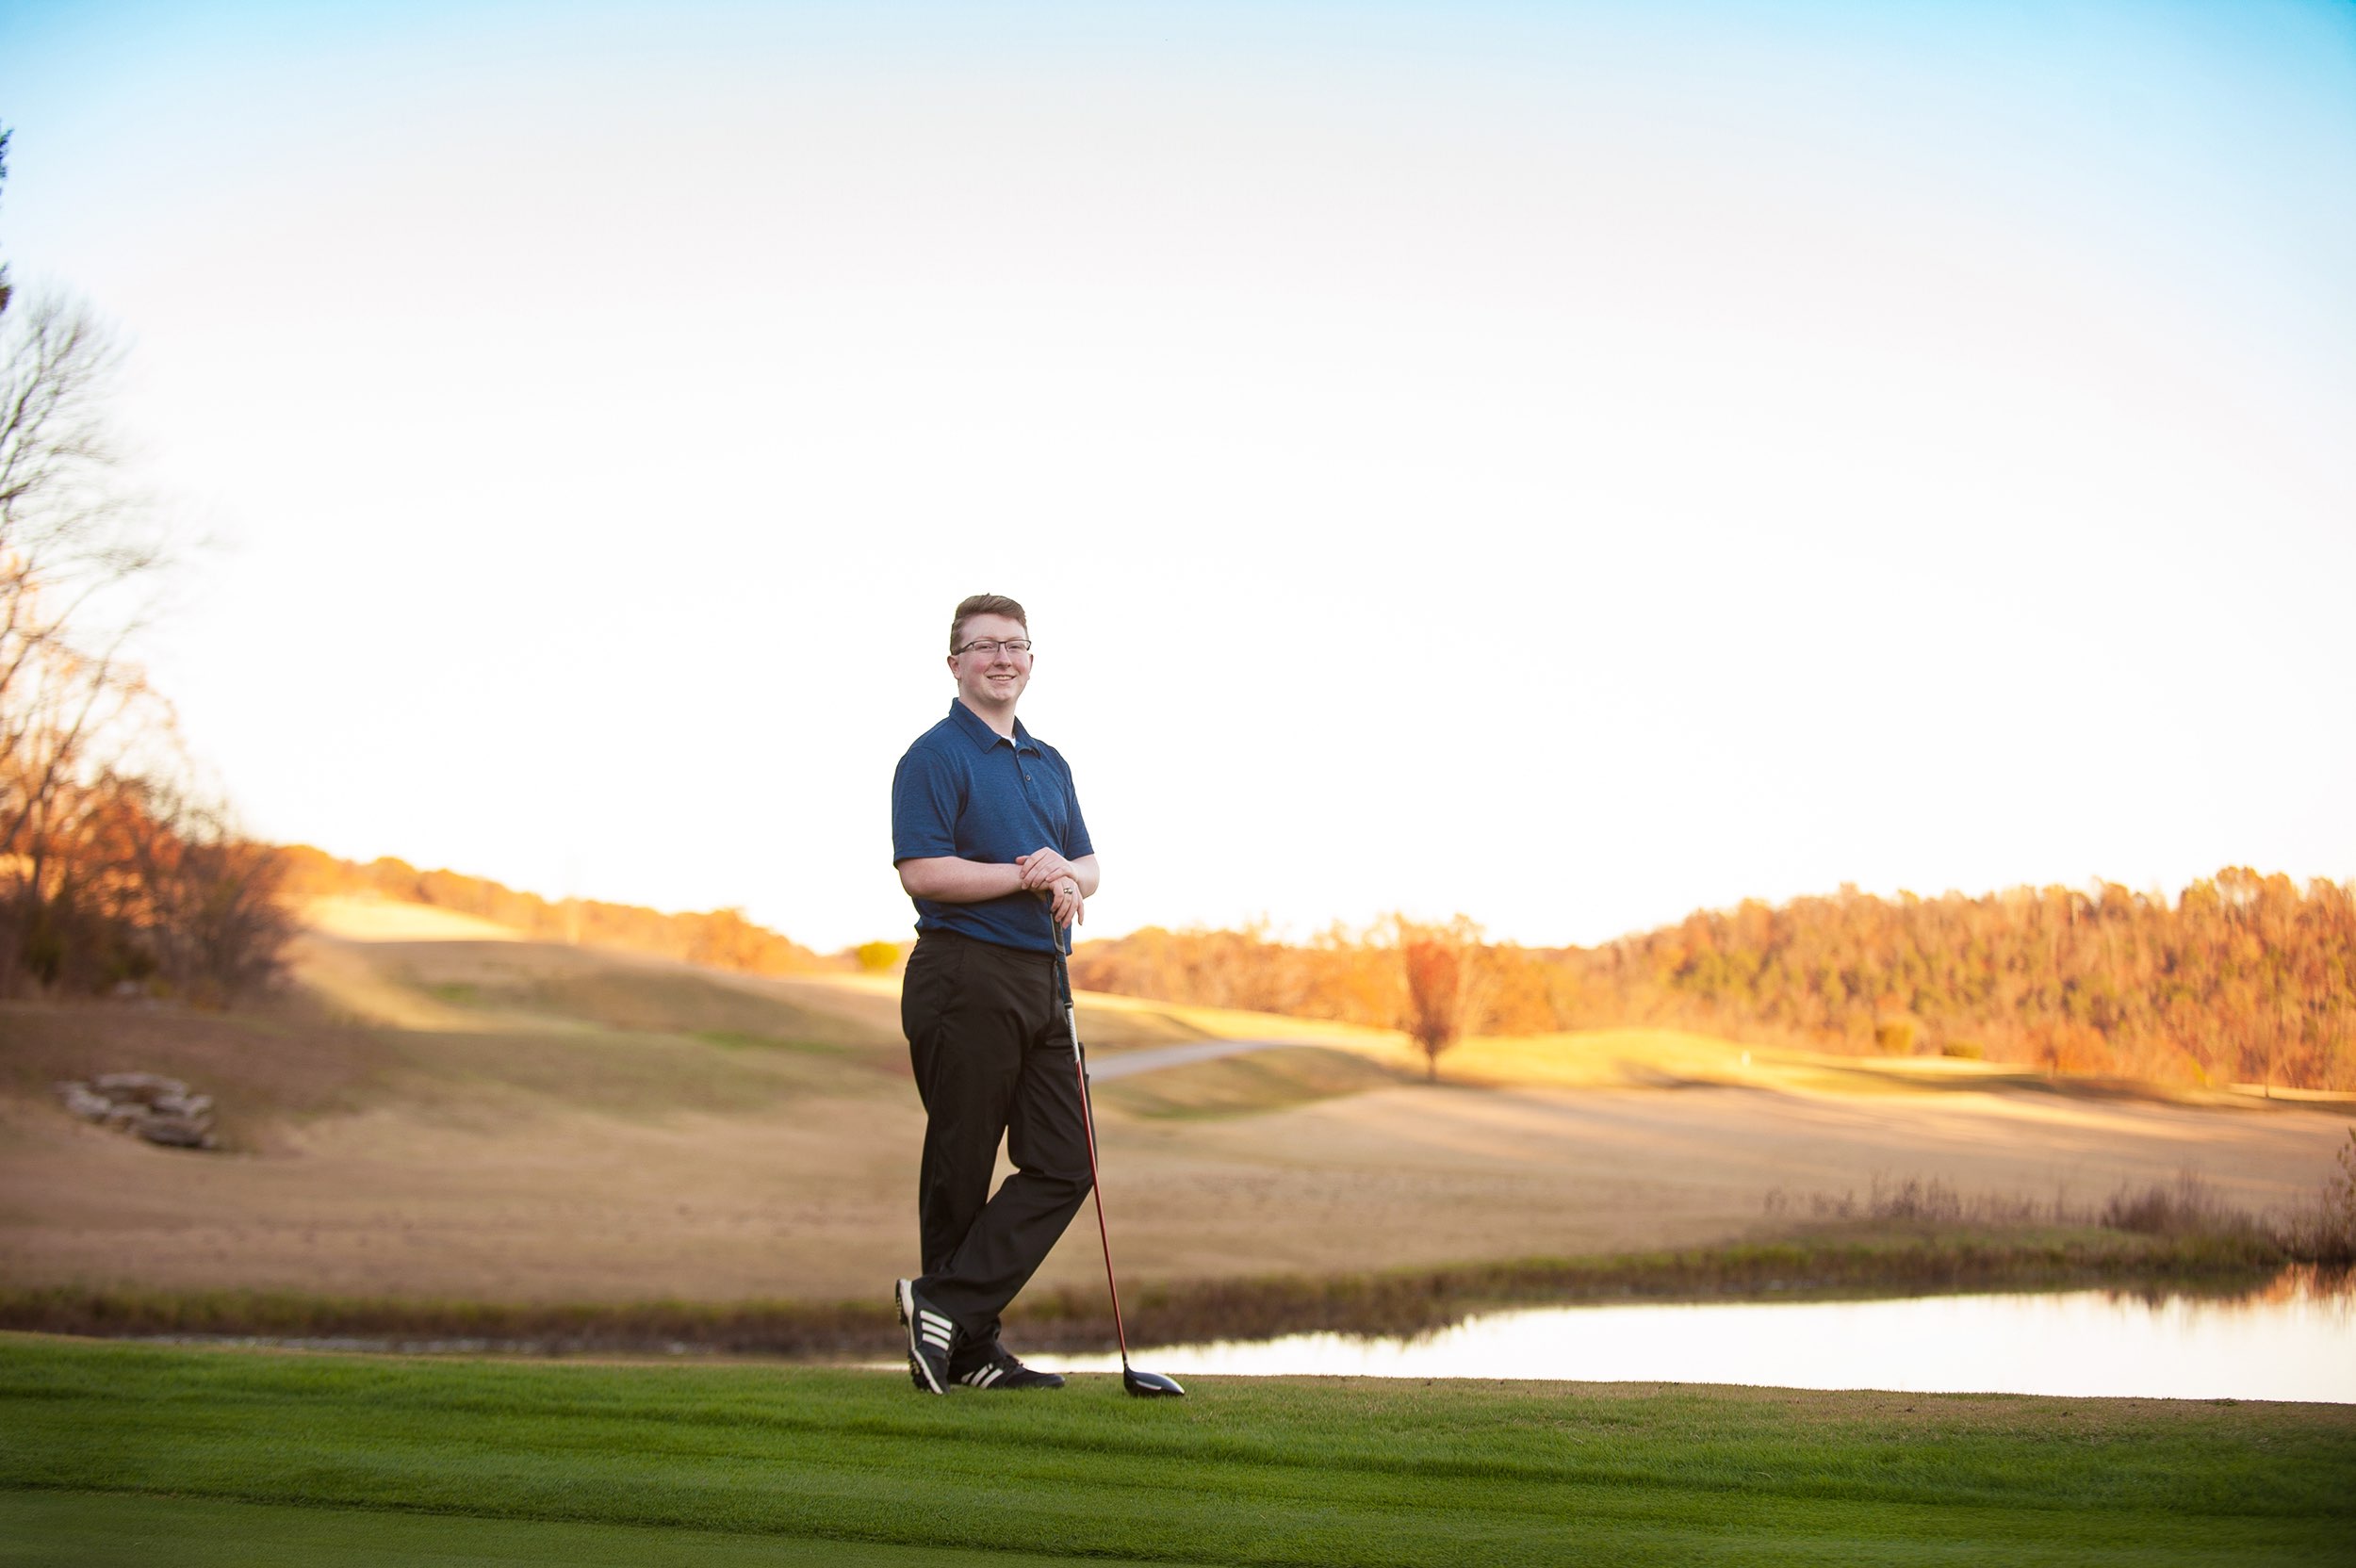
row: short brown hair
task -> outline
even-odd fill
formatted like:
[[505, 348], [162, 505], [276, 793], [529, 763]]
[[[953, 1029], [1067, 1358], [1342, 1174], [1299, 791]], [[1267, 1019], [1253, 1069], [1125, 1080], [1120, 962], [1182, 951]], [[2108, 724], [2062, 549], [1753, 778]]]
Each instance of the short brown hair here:
[[971, 617], [989, 614], [1014, 619], [1027, 629], [1027, 617], [1021, 604], [1010, 597], [999, 595], [982, 594], [968, 596], [957, 605], [952, 623], [949, 650], [953, 655], [957, 652], [964, 624]]

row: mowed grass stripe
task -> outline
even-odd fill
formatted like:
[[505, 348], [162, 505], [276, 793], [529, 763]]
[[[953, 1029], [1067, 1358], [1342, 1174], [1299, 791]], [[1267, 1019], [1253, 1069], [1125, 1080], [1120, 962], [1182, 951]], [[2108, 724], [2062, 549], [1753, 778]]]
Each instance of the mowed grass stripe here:
[[[660, 1527], [609, 1526], [256, 1504], [130, 1494], [0, 1492], [0, 1563], [58, 1568], [417, 1568], [426, 1564], [478, 1568], [493, 1563], [521, 1568], [1046, 1568], [1071, 1560], [1032, 1555], [738, 1534]], [[1120, 1559], [1096, 1560], [1119, 1568]]]
[[198, 1351], [11, 1336], [0, 1340], [0, 1484], [900, 1544], [1169, 1561], [1300, 1563], [1507, 1561], [2072, 1561], [2343, 1560], [2355, 1522], [2356, 1413], [2340, 1407], [1857, 1395], [1651, 1386], [1206, 1379], [1183, 1404], [1126, 1401], [1111, 1378], [1078, 1379], [1063, 1395], [918, 1396], [899, 1374], [778, 1367], [555, 1365]]

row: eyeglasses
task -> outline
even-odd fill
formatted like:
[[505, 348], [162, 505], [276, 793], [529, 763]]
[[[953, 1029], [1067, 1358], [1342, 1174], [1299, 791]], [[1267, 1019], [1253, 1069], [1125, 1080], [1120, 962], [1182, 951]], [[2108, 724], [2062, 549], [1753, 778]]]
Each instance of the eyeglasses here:
[[994, 657], [1002, 648], [1010, 654], [1026, 656], [1031, 652], [1033, 645], [1030, 641], [1022, 639], [1006, 640], [984, 639], [972, 642], [955, 650], [957, 654], [979, 653], [987, 657]]

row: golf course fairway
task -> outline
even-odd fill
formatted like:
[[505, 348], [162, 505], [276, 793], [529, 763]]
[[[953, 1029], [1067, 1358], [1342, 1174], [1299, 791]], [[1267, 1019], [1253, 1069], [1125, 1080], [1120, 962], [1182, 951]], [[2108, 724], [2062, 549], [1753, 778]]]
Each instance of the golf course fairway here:
[[0, 1563], [679, 1563], [1020, 1566], [1048, 1560], [1299, 1564], [1825, 1562], [2349, 1562], [2356, 1524], [2356, 1409], [2342, 1406], [1808, 1392], [1688, 1385], [1323, 1380], [1194, 1380], [1186, 1401], [1130, 1401], [1113, 1377], [1079, 1377], [1062, 1393], [920, 1396], [900, 1372], [721, 1364], [602, 1364], [321, 1355], [0, 1335]]

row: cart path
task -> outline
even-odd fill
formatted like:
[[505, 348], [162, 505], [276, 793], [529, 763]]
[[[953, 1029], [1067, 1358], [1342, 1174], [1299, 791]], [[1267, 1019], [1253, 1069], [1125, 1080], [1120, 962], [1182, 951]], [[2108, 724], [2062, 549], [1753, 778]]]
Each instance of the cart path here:
[[1138, 1049], [1109, 1055], [1091, 1057], [1088, 1072], [1091, 1082], [1104, 1082], [1169, 1068], [1264, 1050], [1317, 1045], [1321, 1042], [1270, 1038], [1210, 1040], [1179, 1045]]

